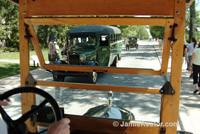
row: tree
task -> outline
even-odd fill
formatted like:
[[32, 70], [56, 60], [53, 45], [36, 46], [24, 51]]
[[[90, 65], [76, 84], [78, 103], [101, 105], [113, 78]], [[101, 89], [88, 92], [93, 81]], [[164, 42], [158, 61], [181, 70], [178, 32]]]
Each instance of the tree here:
[[190, 41], [192, 37], [195, 37], [196, 28], [195, 23], [196, 14], [195, 9], [195, 2], [193, 2], [193, 3], [190, 7], [190, 30], [189, 35], [189, 39]]
[[18, 33], [19, 29], [18, 16], [18, 7], [14, 4], [10, 2], [7, 0], [0, 0], [0, 28], [1, 26], [0, 31], [0, 40], [3, 41], [4, 39], [5, 43], [5, 46], [8, 47], [12, 46], [11, 47], [19, 49], [19, 35]]
[[146, 39], [150, 38], [149, 37], [149, 35], [146, 28], [144, 27], [146, 26], [137, 26], [136, 29], [137, 35], [141, 40]]
[[[195, 9], [195, 24], [193, 21], [192, 25], [193, 23], [193, 28], [195, 29], [192, 29], [196, 32], [192, 32], [190, 24], [191, 23], [190, 20], [191, 20], [190, 17], [191, 19], [190, 14], [191, 14], [190, 12], [190, 8], [187, 8], [186, 12], [186, 16], [185, 31], [185, 37], [188, 42], [189, 42], [191, 37], [195, 37], [196, 39], [200, 39], [200, 11], [196, 10], [196, 8]], [[198, 7], [196, 5], [195, 3], [195, 7]]]
[[200, 11], [197, 11], [196, 14], [196, 40], [197, 38], [200, 42]]
[[135, 36], [139, 37], [141, 39], [148, 39], [149, 37], [148, 33], [145, 27], [146, 26], [137, 26], [133, 25], [135, 26], [118, 26], [117, 25], [118, 29], [119, 27], [122, 33], [122, 37]]
[[62, 41], [66, 40], [67, 32], [67, 31], [71, 29], [80, 26], [78, 25], [60, 25], [62, 26], [58, 25], [38, 25], [40, 26], [35, 26], [35, 31], [36, 31], [39, 42], [42, 48], [47, 48], [48, 46], [48, 42], [49, 44], [50, 38], [51, 36], [55, 36], [57, 38], [56, 40], [58, 44], [61, 44]]
[[162, 39], [164, 38], [165, 27], [163, 26], [150, 26], [149, 29], [150, 27], [150, 32], [153, 38], [157, 38]]

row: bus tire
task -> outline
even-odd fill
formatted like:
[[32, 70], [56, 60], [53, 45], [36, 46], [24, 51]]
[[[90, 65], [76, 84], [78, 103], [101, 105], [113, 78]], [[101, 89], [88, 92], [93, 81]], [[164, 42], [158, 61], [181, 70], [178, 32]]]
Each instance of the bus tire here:
[[121, 55], [119, 54], [117, 56], [119, 61], [120, 59], [121, 61]]
[[136, 49], [138, 49], [138, 44], [136, 44]]
[[118, 60], [118, 56], [116, 56], [112, 64], [111, 63], [111, 67], [117, 67]]
[[65, 76], [59, 75], [58, 75], [53, 72], [53, 80], [55, 81], [59, 81], [63, 82], [65, 78]]

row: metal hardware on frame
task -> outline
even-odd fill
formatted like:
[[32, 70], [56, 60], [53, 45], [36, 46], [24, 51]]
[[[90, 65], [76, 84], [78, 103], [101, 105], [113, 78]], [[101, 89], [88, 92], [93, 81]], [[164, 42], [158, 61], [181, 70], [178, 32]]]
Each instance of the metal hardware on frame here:
[[160, 89], [160, 93], [163, 94], [167, 95], [171, 95], [175, 94], [175, 91], [172, 86], [170, 82], [166, 82], [162, 88]]
[[166, 132], [166, 128], [165, 127], [161, 127], [160, 132], [160, 134], [165, 134]]
[[25, 85], [29, 85], [34, 86], [38, 83], [36, 81], [30, 73], [29, 73], [25, 81]]
[[29, 38], [33, 37], [30, 33], [28, 29], [29, 25], [25, 23], [24, 24], [26, 28], [25, 29], [26, 35], [24, 37], [27, 39], [31, 39]]
[[169, 37], [168, 40], [173, 41], [173, 42], [178, 40], [177, 39], [177, 38], [174, 37], [175, 29], [177, 26], [178, 28], [178, 24], [174, 23], [174, 25], [170, 25], [170, 28], [174, 29], [172, 31], [172, 37]]

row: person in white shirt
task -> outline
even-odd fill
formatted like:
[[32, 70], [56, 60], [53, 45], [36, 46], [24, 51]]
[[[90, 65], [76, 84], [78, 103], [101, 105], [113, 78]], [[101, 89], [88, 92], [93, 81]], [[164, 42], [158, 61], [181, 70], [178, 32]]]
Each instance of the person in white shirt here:
[[188, 69], [189, 71], [190, 69], [190, 78], [192, 78], [192, 69], [191, 71], [190, 68], [190, 66], [192, 57], [194, 50], [197, 46], [196, 44], [196, 40], [194, 37], [191, 39], [191, 43], [188, 44], [187, 47], [186, 60], [188, 64]]
[[56, 60], [56, 51], [54, 42], [56, 38], [57, 37], [53, 36], [52, 35], [50, 43], [48, 45], [48, 49], [49, 49], [48, 53], [48, 57], [50, 64], [54, 64], [54, 63]]
[[[200, 42], [198, 45], [198, 48], [195, 49], [193, 54], [192, 57], [190, 66], [190, 70], [193, 70], [193, 83], [195, 86], [195, 91], [193, 93], [195, 94], [200, 91], [200, 76], [198, 81], [198, 75], [200, 75]], [[200, 93], [199, 94], [200, 96]]]
[[60, 49], [58, 44], [56, 43], [58, 42], [54, 42], [55, 46], [56, 56], [56, 60], [59, 61], [60, 59], [59, 53]]

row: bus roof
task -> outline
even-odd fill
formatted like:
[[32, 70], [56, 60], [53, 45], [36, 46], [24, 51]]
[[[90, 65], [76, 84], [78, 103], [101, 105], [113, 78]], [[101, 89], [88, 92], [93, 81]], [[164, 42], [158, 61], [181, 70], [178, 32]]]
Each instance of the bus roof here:
[[68, 31], [69, 34], [84, 33], [88, 33], [103, 34], [121, 34], [121, 32], [119, 28], [113, 26], [109, 26], [95, 25], [86, 25], [88, 26], [83, 26], [74, 28]]
[[128, 38], [137, 38], [137, 36], [128, 36]]

